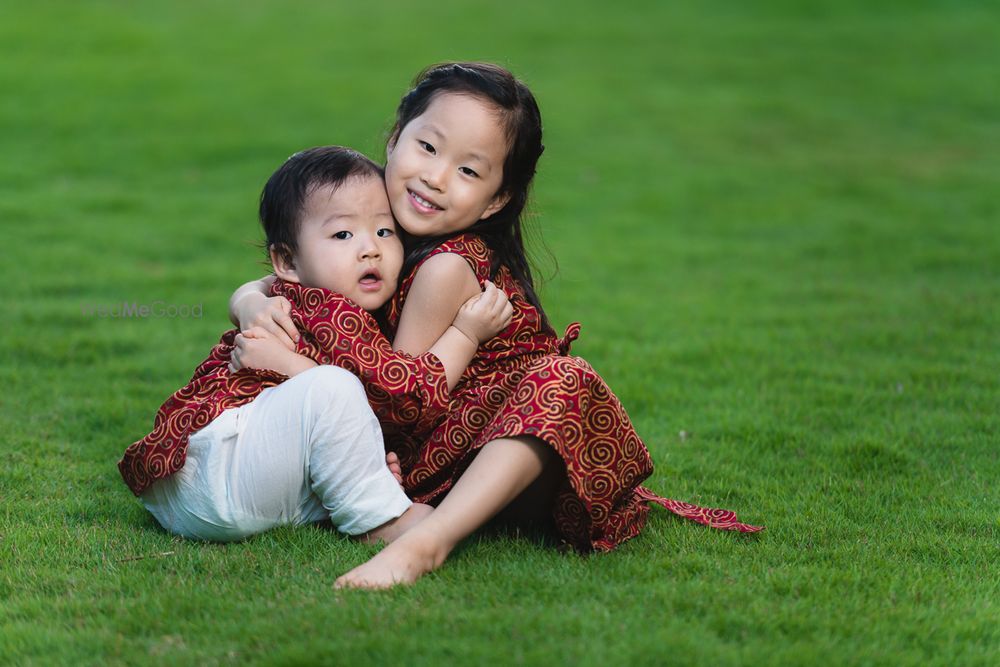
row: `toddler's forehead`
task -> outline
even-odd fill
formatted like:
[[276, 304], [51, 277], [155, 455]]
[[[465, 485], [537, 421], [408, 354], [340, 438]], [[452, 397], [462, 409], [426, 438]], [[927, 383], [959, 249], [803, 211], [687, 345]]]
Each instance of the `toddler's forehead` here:
[[388, 208], [389, 204], [385, 188], [385, 181], [381, 175], [373, 174], [365, 174], [350, 177], [339, 183], [313, 183], [308, 188], [304, 202], [307, 209], [314, 208], [321, 208], [327, 211], [354, 208], [361, 202], [371, 203], [377, 206], [383, 204]]
[[385, 190], [385, 180], [380, 174], [361, 174], [350, 176], [338, 182], [331, 181], [327, 182], [319, 181], [310, 182], [306, 188], [306, 199], [319, 195], [328, 198], [333, 195], [342, 192], [351, 192], [358, 193], [364, 191], [375, 192], [377, 187]]

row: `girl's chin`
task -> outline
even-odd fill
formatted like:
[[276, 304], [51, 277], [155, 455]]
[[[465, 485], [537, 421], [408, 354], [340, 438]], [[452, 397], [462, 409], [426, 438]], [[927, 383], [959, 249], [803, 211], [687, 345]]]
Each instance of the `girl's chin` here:
[[410, 235], [415, 237], [436, 236], [445, 232], [440, 231], [432, 224], [424, 223], [422, 224], [410, 222], [405, 223], [399, 220], [397, 221], [400, 227]]

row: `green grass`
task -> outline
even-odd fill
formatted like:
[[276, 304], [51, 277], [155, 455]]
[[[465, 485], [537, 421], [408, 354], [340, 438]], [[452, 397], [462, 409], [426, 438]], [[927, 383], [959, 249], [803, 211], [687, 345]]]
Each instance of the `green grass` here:
[[[446, 1], [423, 7], [402, 3], [8, 3], [0, 23], [0, 222], [5, 290], [0, 342], [0, 664], [280, 664], [993, 665], [1000, 662], [1000, 390], [1000, 96], [1000, 14], [986, 2], [581, 3], [563, 8], [539, 2], [470, 3]], [[286, 529], [224, 547], [178, 541], [159, 530], [119, 480], [115, 464], [125, 446], [146, 432], [159, 403], [187, 378], [226, 324], [226, 299], [236, 285], [262, 272], [254, 210], [261, 184], [286, 155], [309, 145], [345, 142], [377, 156], [398, 97], [421, 66], [447, 58], [483, 58], [508, 64], [532, 85], [544, 110], [547, 146], [537, 183], [533, 213], [560, 268], [543, 293], [555, 323], [584, 322], [576, 352], [591, 361], [621, 397], [658, 463], [649, 486], [671, 497], [728, 508], [769, 529], [757, 538], [713, 532], [655, 510], [645, 533], [611, 554], [582, 558], [515, 535], [482, 534], [463, 546], [444, 568], [410, 588], [375, 594], [331, 590], [333, 578], [374, 552], [319, 529]], [[83, 314], [86, 304], [157, 301], [204, 305], [202, 319], [104, 319]]]

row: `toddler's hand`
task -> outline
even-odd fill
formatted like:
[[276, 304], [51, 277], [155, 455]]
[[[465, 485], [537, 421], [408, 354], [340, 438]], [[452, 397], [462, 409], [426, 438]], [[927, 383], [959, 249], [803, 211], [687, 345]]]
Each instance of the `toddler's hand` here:
[[513, 308], [504, 292], [491, 282], [487, 282], [482, 293], [469, 299], [461, 308], [455, 318], [453, 325], [469, 338], [478, 344], [488, 341], [508, 326], [512, 318]]
[[266, 297], [258, 293], [251, 293], [241, 299], [237, 304], [237, 308], [241, 329], [248, 330], [261, 327], [289, 350], [295, 351], [295, 344], [299, 338], [299, 334], [290, 316], [291, 310], [291, 304], [284, 296]]
[[229, 365], [230, 373], [245, 368], [274, 370], [289, 375], [286, 371], [288, 364], [289, 356], [298, 357], [299, 355], [288, 349], [274, 334], [262, 327], [253, 327], [236, 335]]

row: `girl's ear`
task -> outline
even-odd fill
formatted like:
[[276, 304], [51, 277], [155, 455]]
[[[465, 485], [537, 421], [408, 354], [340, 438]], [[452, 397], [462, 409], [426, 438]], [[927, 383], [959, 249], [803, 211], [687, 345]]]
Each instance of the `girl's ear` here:
[[292, 253], [286, 246], [272, 244], [269, 248], [269, 253], [275, 275], [286, 282], [301, 283], [297, 274]]
[[510, 195], [505, 193], [506, 194], [497, 194], [483, 213], [480, 218], [480, 220], [486, 219], [501, 210], [510, 200]]
[[399, 136], [400, 132], [398, 128], [394, 128], [390, 135], [388, 140], [386, 143], [386, 159], [388, 159], [391, 154], [394, 150], [396, 146]]

